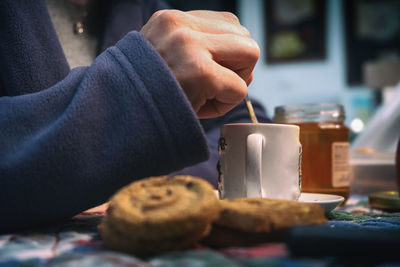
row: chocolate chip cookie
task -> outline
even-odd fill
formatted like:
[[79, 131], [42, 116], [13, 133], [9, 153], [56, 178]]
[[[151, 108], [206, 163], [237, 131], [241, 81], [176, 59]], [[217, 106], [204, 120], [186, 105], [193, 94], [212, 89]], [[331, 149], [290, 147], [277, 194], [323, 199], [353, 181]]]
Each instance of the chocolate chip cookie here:
[[190, 176], [178, 176], [172, 177], [162, 176], [160, 177], [153, 177], [137, 181], [123, 188], [111, 198], [107, 214], [99, 226], [99, 232], [107, 247], [141, 256], [149, 255], [165, 251], [177, 250], [191, 246], [209, 232], [212, 222], [218, 217], [220, 209], [220, 202], [217, 198], [211, 185], [202, 179]]

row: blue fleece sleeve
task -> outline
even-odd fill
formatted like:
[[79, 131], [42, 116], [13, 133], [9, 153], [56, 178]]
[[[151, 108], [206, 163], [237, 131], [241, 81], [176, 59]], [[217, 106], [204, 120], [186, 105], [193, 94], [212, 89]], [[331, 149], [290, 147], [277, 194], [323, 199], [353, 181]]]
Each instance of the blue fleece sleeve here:
[[132, 31], [114, 46], [102, 53], [91, 66], [74, 69], [64, 79], [47, 89], [17, 96], [0, 96], [0, 210], [2, 214], [0, 222], [0, 230], [35, 226], [56, 221], [73, 215], [103, 202], [120, 187], [134, 180], [147, 176], [164, 174], [207, 159], [208, 149], [203, 130], [181, 88], [163, 60], [142, 35]]
[[17, 1], [11, 0], [0, 0], [0, 95], [15, 96], [39, 91], [49, 87], [66, 77], [70, 70], [69, 66], [66, 59], [47, 10], [46, 4], [44, 0], [21, 0]]

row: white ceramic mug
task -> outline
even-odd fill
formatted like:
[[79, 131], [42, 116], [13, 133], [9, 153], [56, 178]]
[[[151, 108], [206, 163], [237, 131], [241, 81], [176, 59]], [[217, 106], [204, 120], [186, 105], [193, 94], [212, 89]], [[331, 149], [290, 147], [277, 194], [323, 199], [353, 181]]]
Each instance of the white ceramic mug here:
[[299, 127], [294, 125], [256, 123], [237, 123], [223, 125], [221, 129], [221, 135], [219, 141], [219, 149], [220, 161], [218, 166], [219, 174], [219, 192], [221, 198], [233, 198], [256, 197], [295, 200], [300, 196], [301, 186], [301, 145], [299, 141]]

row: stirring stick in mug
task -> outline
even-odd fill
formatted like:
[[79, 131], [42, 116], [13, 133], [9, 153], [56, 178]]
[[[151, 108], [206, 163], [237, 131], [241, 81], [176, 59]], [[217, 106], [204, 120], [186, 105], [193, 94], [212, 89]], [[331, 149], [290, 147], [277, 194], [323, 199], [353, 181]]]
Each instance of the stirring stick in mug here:
[[257, 117], [256, 116], [251, 102], [247, 95], [246, 96], [245, 100], [246, 104], [249, 114], [250, 118], [252, 123], [258, 123]]

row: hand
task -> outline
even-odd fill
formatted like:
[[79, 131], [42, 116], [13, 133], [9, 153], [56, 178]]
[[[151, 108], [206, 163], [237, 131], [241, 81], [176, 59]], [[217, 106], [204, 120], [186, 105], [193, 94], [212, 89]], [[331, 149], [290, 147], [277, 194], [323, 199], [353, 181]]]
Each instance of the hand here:
[[195, 11], [183, 12], [176, 10], [164, 10], [154, 13], [145, 26], [141, 29], [141, 33], [148, 39], [164, 59], [176, 77], [186, 94], [199, 118], [208, 118], [215, 117], [225, 114], [243, 100], [247, 93], [247, 87], [252, 80], [254, 67], [259, 57], [260, 52], [257, 43], [251, 38], [247, 29], [240, 25], [238, 18], [231, 13], [225, 12], [203, 11]]

